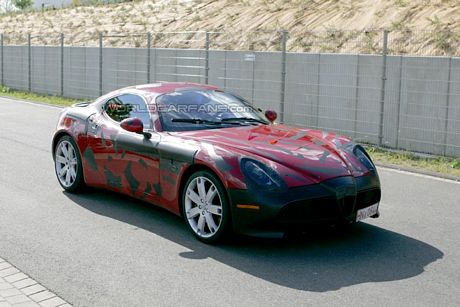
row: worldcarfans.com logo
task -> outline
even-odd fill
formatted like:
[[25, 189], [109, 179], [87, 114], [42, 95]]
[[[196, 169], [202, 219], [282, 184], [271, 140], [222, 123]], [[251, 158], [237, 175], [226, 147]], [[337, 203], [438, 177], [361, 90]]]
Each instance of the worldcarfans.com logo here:
[[242, 113], [254, 113], [254, 109], [249, 106], [233, 105], [211, 104], [183, 104], [159, 105], [153, 104], [148, 106], [136, 104], [122, 104], [112, 103], [107, 105], [106, 109], [108, 112], [127, 113], [133, 112], [138, 113], [150, 112], [167, 113], [231, 113], [235, 114]]

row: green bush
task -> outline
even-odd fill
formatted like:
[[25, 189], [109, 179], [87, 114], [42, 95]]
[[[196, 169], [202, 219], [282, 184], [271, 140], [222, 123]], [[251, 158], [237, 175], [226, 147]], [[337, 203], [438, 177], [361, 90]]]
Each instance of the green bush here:
[[32, 6], [33, 2], [33, 0], [12, 0], [12, 4], [17, 8], [21, 10], [23, 10]]

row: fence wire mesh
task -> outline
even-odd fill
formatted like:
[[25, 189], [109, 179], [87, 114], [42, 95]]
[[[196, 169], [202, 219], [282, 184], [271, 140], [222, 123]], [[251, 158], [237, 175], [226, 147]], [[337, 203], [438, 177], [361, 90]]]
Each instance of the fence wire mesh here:
[[442, 29], [431, 31], [404, 29], [395, 31], [391, 31], [389, 37], [389, 41], [388, 45], [390, 54], [403, 55], [432, 56], [460, 56], [460, 31], [456, 30], [456, 31], [449, 29]]
[[383, 50], [383, 31], [379, 30], [353, 31], [327, 30], [325, 31], [305, 31], [294, 36], [289, 39], [287, 46], [289, 51], [304, 52], [338, 53], [382, 54]]
[[58, 33], [46, 37], [25, 35], [1, 36], [1, 85], [17, 89], [78, 98], [93, 98], [118, 88], [157, 81], [170, 81], [210, 83], [243, 96], [262, 109], [270, 108], [278, 111], [282, 122], [294, 125], [340, 132], [350, 136], [361, 142], [440, 155], [460, 156], [460, 57], [460, 35], [453, 30], [431, 31], [413, 31], [406, 28], [386, 32], [379, 30], [357, 31], [304, 31], [300, 33], [288, 33], [284, 31], [258, 31], [243, 33], [213, 32], [168, 32], [127, 35], [120, 33], [93, 33], [90, 38], [80, 39], [78, 33], [67, 38]]

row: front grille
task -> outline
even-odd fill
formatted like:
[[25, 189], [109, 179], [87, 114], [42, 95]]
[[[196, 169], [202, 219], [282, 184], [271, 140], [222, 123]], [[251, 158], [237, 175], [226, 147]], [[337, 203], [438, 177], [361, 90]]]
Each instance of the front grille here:
[[295, 201], [288, 204], [281, 210], [276, 219], [281, 222], [302, 222], [339, 219], [344, 217], [348, 217], [356, 212], [357, 210], [368, 207], [380, 201], [381, 193], [379, 188], [357, 192], [359, 193], [351, 195], [336, 194], [341, 198], [331, 197], [326, 197], [296, 201]]
[[337, 200], [338, 205], [341, 212], [342, 216], [348, 216], [353, 213], [355, 207], [355, 203], [356, 197], [354, 196], [345, 196], [344, 198], [340, 199]]
[[339, 204], [338, 200], [334, 198], [321, 198], [304, 200], [292, 202], [285, 206], [278, 215], [277, 219], [282, 222], [296, 222], [333, 219], [340, 217], [344, 212], [353, 211], [354, 196], [352, 202], [349, 197], [345, 197], [345, 199], [341, 199], [342, 204]]
[[381, 196], [381, 192], [380, 189], [376, 188], [377, 189], [371, 189], [359, 192], [357, 195], [356, 204], [356, 210], [357, 210], [368, 207], [380, 201]]

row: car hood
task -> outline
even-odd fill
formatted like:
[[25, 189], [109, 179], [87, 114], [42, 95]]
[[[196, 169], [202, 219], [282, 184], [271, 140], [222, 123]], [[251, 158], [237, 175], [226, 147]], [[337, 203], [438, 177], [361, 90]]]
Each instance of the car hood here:
[[338, 136], [334, 133], [328, 133], [318, 130], [304, 129], [282, 125], [259, 125], [207, 130], [202, 130], [173, 133], [187, 139], [192, 139], [198, 142], [233, 148], [253, 154], [275, 162], [291, 169], [317, 182], [336, 177], [353, 175], [357, 176], [362, 175], [364, 171], [359, 163], [352, 154], [353, 143], [347, 138]]

